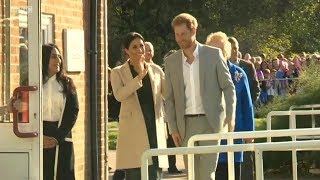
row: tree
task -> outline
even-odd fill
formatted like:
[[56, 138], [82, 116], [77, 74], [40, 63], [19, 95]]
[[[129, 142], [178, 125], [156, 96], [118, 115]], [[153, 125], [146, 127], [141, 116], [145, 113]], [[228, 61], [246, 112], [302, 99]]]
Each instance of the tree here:
[[291, 53], [304, 51], [313, 52], [319, 49], [320, 45], [320, 33], [319, 29], [320, 15], [320, 3], [316, 0], [283, 0], [279, 1], [269, 0], [248, 0], [244, 1], [226, 0], [164, 0], [160, 1], [154, 0], [110, 0], [108, 3], [108, 14], [109, 58], [110, 66], [113, 67], [115, 62], [121, 58], [121, 41], [123, 36], [130, 31], [135, 31], [140, 33], [144, 36], [145, 40], [152, 42], [155, 48], [155, 55], [154, 59], [156, 63], [162, 64], [162, 58], [165, 53], [171, 49], [178, 49], [171, 26], [171, 20], [178, 14], [184, 12], [190, 13], [198, 19], [199, 26], [197, 32], [197, 38], [199, 42], [204, 42], [208, 34], [218, 31], [222, 31], [237, 38], [241, 44], [240, 47], [243, 53], [249, 52], [255, 54], [263, 52], [272, 57], [279, 53]]

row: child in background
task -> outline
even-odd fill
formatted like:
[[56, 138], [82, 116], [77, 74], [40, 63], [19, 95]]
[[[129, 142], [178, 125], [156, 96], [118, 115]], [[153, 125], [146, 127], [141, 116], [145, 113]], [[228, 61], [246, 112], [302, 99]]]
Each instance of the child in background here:
[[278, 71], [276, 72], [277, 84], [276, 82], [277, 91], [279, 96], [285, 96], [289, 93], [288, 92], [289, 87], [287, 77], [288, 67], [288, 63], [284, 61], [281, 61], [280, 63], [280, 67]]
[[275, 91], [276, 79], [276, 72], [278, 72], [274, 69], [272, 69], [270, 73], [270, 70], [265, 72], [265, 74], [267, 81], [266, 85], [268, 97], [268, 102], [272, 101], [275, 96], [277, 96], [276, 89]]
[[267, 88], [268, 90], [267, 85], [268, 81], [270, 78], [270, 70], [266, 68], [266, 69], [263, 70], [263, 75], [264, 79], [259, 82], [261, 82], [261, 86], [259, 87], [261, 87], [260, 100], [261, 103], [264, 104], [268, 103], [268, 97]]

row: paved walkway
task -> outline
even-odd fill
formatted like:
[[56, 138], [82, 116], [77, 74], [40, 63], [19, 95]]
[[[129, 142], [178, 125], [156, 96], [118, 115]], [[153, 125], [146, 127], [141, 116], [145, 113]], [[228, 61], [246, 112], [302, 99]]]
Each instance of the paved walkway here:
[[[186, 175], [186, 171], [184, 167], [183, 159], [181, 155], [178, 155], [177, 158], [177, 162], [176, 164], [178, 169], [183, 171], [185, 173], [181, 174], [173, 175], [167, 173], [166, 168], [164, 171], [164, 178], [162, 179], [179, 180], [187, 180]], [[108, 157], [109, 162], [109, 166], [112, 168], [109, 172], [109, 180], [112, 180], [112, 176], [115, 170], [115, 161], [116, 151], [114, 150], [109, 150]]]
[[[167, 173], [166, 168], [164, 171], [164, 180], [187, 180], [186, 172], [183, 161], [182, 155], [177, 155], [177, 164], [176, 164], [178, 169], [184, 172], [183, 174], [173, 175]], [[109, 180], [112, 180], [112, 176], [115, 170], [115, 166], [116, 152], [115, 150], [109, 150], [108, 157], [109, 162], [109, 166], [112, 168], [109, 172]], [[302, 177], [298, 179], [301, 180], [319, 180], [320, 178], [318, 177]], [[292, 180], [292, 178], [269, 178], [265, 177], [265, 180]], [[320, 169], [319, 172], [316, 174], [320, 174]]]

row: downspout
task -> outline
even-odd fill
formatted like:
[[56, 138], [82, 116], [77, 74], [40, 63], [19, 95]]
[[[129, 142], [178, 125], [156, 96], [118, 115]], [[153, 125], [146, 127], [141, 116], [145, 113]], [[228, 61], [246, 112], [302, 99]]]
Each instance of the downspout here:
[[101, 175], [100, 176], [99, 155], [99, 140], [98, 129], [98, 101], [97, 103], [98, 98], [97, 94], [98, 90], [97, 81], [98, 77], [97, 72], [97, 65], [98, 61], [97, 54], [97, 17], [98, 7], [97, 5], [99, 0], [91, 0], [90, 3], [90, 59], [90, 113], [90, 124], [91, 146], [91, 169], [92, 175], [91, 179], [96, 180], [100, 179]]
[[104, 103], [104, 121], [105, 127], [104, 125], [105, 133], [105, 147], [104, 157], [105, 156], [105, 180], [108, 180], [109, 178], [109, 172], [108, 168], [109, 168], [108, 149], [109, 149], [108, 142], [109, 142], [108, 135], [109, 134], [108, 129], [108, 95], [108, 75], [109, 77], [108, 70], [108, 39], [107, 13], [107, 0], [104, 0], [104, 15], [103, 19], [104, 25], [104, 32], [103, 30], [104, 36], [104, 80]]

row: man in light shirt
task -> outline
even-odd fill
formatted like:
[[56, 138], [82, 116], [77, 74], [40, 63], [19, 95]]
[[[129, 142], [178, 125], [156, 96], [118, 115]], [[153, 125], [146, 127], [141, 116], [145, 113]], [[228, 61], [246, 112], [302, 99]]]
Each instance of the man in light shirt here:
[[[233, 131], [235, 120], [235, 88], [233, 83], [224, 57], [219, 49], [198, 43], [196, 39], [197, 21], [191, 14], [183, 13], [175, 17], [172, 22], [176, 41], [181, 49], [166, 58], [165, 63], [166, 87], [166, 107], [166, 116], [170, 133], [177, 147], [182, 146], [186, 146], [190, 137], [197, 134], [220, 133], [224, 126], [228, 126], [230, 131]], [[207, 180], [211, 178], [211, 172], [214, 179], [217, 162], [217, 154], [206, 154], [202, 155], [195, 155], [195, 180]], [[213, 145], [218, 145], [219, 141], [202, 141], [196, 144], [200, 146]], [[186, 165], [186, 158], [184, 156]]]

